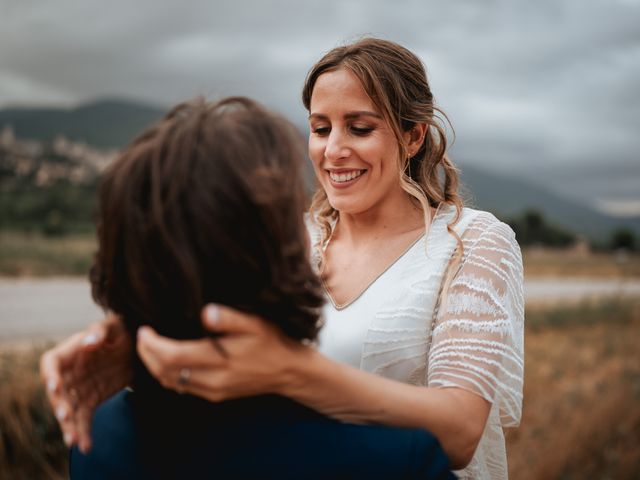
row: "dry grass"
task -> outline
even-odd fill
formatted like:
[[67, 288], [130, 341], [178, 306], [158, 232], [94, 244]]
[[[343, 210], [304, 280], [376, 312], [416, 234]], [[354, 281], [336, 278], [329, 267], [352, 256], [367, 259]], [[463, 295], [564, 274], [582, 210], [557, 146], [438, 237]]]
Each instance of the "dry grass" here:
[[563, 316], [553, 311], [547, 311], [555, 321], [544, 322], [538, 319], [545, 316], [545, 311], [531, 312], [530, 316], [537, 321], [526, 332], [526, 364], [523, 420], [519, 429], [507, 432], [510, 479], [640, 479], [640, 364], [637, 346], [640, 341], [640, 302], [636, 302], [604, 305], [599, 311], [605, 314], [598, 323], [589, 318], [583, 323], [578, 321], [586, 306], [563, 309]]
[[[618, 301], [597, 305], [584, 304], [579, 306], [529, 311], [526, 344], [525, 403], [521, 427], [507, 432], [510, 478], [514, 480], [595, 479], [640, 479], [640, 364], [637, 346], [640, 342], [640, 300]], [[38, 356], [42, 349], [23, 349], [0, 353], [0, 478], [23, 479], [61, 479], [67, 476], [67, 453], [39, 382], [37, 371]]]
[[40, 234], [29, 234], [13, 232], [0, 232], [0, 275], [9, 276], [30, 276], [77, 275], [86, 276], [96, 249], [96, 241], [93, 234], [79, 234], [60, 237], [45, 237]]
[[[72, 234], [60, 237], [46, 237], [38, 233], [5, 232], [0, 232], [0, 275], [9, 276], [30, 276], [35, 277], [57, 275], [86, 275], [96, 248], [95, 236], [91, 233], [83, 234]], [[589, 253], [572, 250], [556, 250], [531, 248], [523, 252], [526, 277], [554, 277], [615, 278], [640, 278], [640, 254]]]
[[0, 478], [17, 480], [44, 479], [60, 480], [68, 477], [67, 468], [67, 450], [62, 441], [61, 434], [47, 401], [45, 393], [39, 379], [38, 372], [39, 355], [43, 348], [37, 348], [26, 351], [22, 349], [0, 352], [0, 422]]
[[570, 277], [593, 278], [640, 278], [640, 253], [589, 253], [570, 250], [535, 249], [523, 250], [523, 257], [525, 276], [529, 278], [536, 277]]

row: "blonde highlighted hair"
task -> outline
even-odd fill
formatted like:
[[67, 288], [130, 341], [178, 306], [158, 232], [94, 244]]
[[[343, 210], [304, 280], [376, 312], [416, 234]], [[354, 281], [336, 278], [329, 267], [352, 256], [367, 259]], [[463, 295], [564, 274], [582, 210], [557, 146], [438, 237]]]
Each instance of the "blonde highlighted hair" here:
[[[309, 110], [314, 87], [321, 74], [345, 68], [357, 77], [393, 132], [399, 147], [398, 169], [400, 186], [420, 206], [424, 214], [425, 229], [428, 230], [432, 219], [431, 208], [450, 204], [456, 208], [456, 214], [446, 229], [456, 238], [457, 248], [443, 287], [445, 292], [461, 260], [463, 252], [463, 243], [452, 227], [460, 220], [463, 202], [458, 192], [459, 177], [457, 169], [447, 155], [446, 125], [450, 124], [446, 115], [435, 106], [424, 66], [418, 57], [402, 46], [390, 41], [374, 38], [365, 38], [350, 44], [334, 48], [323, 56], [309, 71], [302, 92], [303, 105]], [[311, 219], [319, 225], [320, 239], [315, 246], [322, 263], [324, 259], [324, 249], [330, 237], [339, 213], [331, 206], [324, 189], [318, 188], [312, 200], [310, 209]], [[427, 130], [423, 143], [417, 152], [410, 158], [402, 134], [411, 131], [416, 124], [427, 124]]]

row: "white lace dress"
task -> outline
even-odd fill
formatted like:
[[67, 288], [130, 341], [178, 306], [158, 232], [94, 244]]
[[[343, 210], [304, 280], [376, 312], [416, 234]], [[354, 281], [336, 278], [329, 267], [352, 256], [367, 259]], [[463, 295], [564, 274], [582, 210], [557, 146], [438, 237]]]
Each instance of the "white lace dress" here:
[[[489, 213], [465, 208], [458, 224], [454, 227], [464, 244], [463, 260], [450, 286], [443, 308], [437, 308], [437, 300], [446, 267], [457, 243], [446, 227], [456, 212], [451, 206], [438, 211], [426, 236], [417, 241], [353, 302], [339, 310], [329, 301], [323, 311], [325, 325], [320, 335], [319, 350], [329, 357], [381, 376], [412, 384], [433, 387], [459, 387], [480, 395], [492, 404], [486, 428], [471, 462], [464, 470], [455, 472], [460, 478], [483, 479], [507, 479], [507, 465], [503, 427], [518, 426], [521, 417], [523, 377], [523, 325], [524, 319], [522, 259], [512, 230]], [[312, 243], [319, 241], [319, 232], [307, 221]]]

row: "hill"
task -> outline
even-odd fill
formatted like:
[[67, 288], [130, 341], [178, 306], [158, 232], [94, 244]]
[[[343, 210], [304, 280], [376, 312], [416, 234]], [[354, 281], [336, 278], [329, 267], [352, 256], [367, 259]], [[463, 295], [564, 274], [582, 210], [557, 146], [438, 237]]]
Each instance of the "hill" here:
[[[44, 144], [51, 143], [59, 134], [73, 142], [81, 142], [97, 149], [121, 148], [143, 129], [162, 116], [164, 112], [162, 108], [124, 100], [109, 99], [88, 103], [72, 109], [61, 109], [17, 108], [0, 110], [0, 131], [10, 124], [17, 139], [32, 139]], [[513, 217], [528, 209], [537, 209], [551, 222], [593, 239], [603, 241], [609, 238], [612, 230], [622, 227], [629, 228], [640, 236], [640, 218], [620, 219], [602, 214], [589, 206], [563, 197], [540, 185], [519, 177], [507, 177], [471, 166], [462, 162], [462, 180], [470, 193], [471, 203], [479, 208], [494, 212], [502, 218]], [[56, 159], [45, 153], [43, 159], [33, 164], [42, 165], [48, 172], [52, 169], [46, 166]], [[13, 168], [5, 165], [2, 184], [6, 187]], [[312, 171], [309, 167], [305, 174], [307, 184], [310, 188], [314, 184]], [[59, 172], [64, 175], [65, 170], [58, 167]]]
[[127, 144], [139, 132], [163, 115], [164, 109], [120, 99], [107, 99], [89, 103], [70, 109], [15, 108], [0, 110], [0, 131], [6, 126], [11, 126], [17, 138], [37, 140], [43, 142], [50, 142], [59, 134], [73, 141], [86, 143], [94, 147], [103, 149], [120, 148]]
[[640, 235], [640, 218], [617, 218], [600, 213], [588, 205], [575, 202], [554, 193], [544, 187], [516, 177], [502, 176], [496, 173], [483, 171], [462, 162], [461, 171], [461, 179], [469, 194], [470, 204], [495, 213], [499, 217], [506, 218], [516, 215], [527, 209], [535, 209], [541, 211], [549, 221], [575, 232], [597, 240], [607, 240], [612, 230], [619, 228], [629, 228]]

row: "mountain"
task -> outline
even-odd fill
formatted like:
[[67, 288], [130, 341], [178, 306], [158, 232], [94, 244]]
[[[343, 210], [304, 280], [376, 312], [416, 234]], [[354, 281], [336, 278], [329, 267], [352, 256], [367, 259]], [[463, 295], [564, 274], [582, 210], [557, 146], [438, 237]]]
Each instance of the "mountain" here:
[[[161, 108], [124, 100], [110, 100], [91, 102], [72, 109], [17, 108], [0, 110], [0, 133], [4, 126], [12, 125], [16, 138], [49, 142], [57, 136], [62, 135], [73, 142], [83, 142], [97, 149], [122, 148], [143, 129], [162, 116], [165, 111]], [[640, 236], [640, 218], [620, 219], [599, 213], [587, 204], [579, 203], [556, 194], [544, 186], [519, 177], [509, 177], [468, 165], [462, 162], [462, 180], [470, 194], [471, 204], [481, 209], [492, 211], [502, 218], [517, 216], [527, 209], [536, 209], [542, 212], [549, 221], [577, 233], [602, 241], [608, 239], [612, 230], [622, 227], [629, 228]], [[309, 167], [305, 173], [307, 185], [313, 185], [313, 173]], [[46, 161], [42, 168], [47, 167]]]
[[542, 186], [517, 177], [502, 176], [493, 172], [483, 171], [462, 162], [461, 167], [461, 178], [471, 205], [475, 205], [484, 210], [488, 210], [503, 218], [518, 215], [526, 209], [535, 209], [541, 211], [550, 222], [591, 238], [602, 241], [607, 240], [613, 230], [619, 228], [629, 228], [640, 236], [640, 218], [617, 218], [600, 213], [587, 204], [579, 203], [556, 194]]
[[36, 108], [15, 108], [0, 110], [0, 131], [7, 125], [12, 127], [17, 138], [50, 141], [60, 134], [73, 141], [83, 142], [101, 149], [121, 148], [131, 141], [138, 133], [162, 116], [165, 111], [161, 108], [120, 99], [106, 99], [85, 104], [72, 109]]

